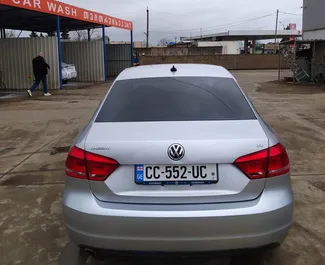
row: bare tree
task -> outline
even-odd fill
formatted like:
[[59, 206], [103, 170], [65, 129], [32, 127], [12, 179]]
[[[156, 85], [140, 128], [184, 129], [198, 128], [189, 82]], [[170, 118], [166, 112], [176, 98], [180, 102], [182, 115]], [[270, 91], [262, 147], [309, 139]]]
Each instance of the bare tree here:
[[[79, 41], [83, 41], [88, 39], [88, 31], [86, 30], [78, 30], [73, 32], [72, 31], [71, 38], [72, 40]], [[96, 30], [95, 29], [91, 29], [90, 32], [90, 38], [92, 38], [92, 37], [96, 32]]]
[[50, 32], [48, 34], [49, 37], [54, 36], [56, 36], [56, 32], [54, 31]]
[[16, 38], [16, 34], [14, 30], [6, 30], [5, 33], [6, 38]]
[[102, 33], [98, 31], [93, 31], [95, 32], [91, 33], [93, 35], [91, 35], [94, 39], [101, 40], [102, 38]]
[[75, 31], [71, 33], [71, 39], [75, 40], [76, 41], [81, 41], [87, 39], [87, 31], [81, 30], [77, 30], [79, 31]]
[[[106, 34], [105, 36], [105, 43], [108, 44], [110, 43], [110, 39]], [[96, 38], [97, 40], [101, 40], [102, 42], [103, 39], [101, 35], [101, 34], [98, 33]]]
[[162, 38], [158, 43], [159, 46], [165, 46], [167, 45], [172, 41], [166, 38]]
[[[97, 30], [98, 29], [91, 29], [90, 31], [90, 35], [91, 39], [102, 39], [102, 32]], [[87, 39], [88, 37], [88, 32], [87, 34]]]
[[40, 36], [36, 33], [38, 32], [32, 31], [29, 36], [32, 38], [38, 37]]
[[70, 39], [69, 31], [68, 30], [64, 30], [62, 31], [61, 32], [61, 38], [64, 39]]

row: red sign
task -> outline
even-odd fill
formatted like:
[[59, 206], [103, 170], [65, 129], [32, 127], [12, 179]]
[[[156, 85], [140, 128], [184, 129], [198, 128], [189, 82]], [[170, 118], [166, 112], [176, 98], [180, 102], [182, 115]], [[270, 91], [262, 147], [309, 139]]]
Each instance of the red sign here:
[[[289, 29], [292, 30], [296, 30], [297, 28], [296, 24], [294, 24], [290, 23], [289, 25]], [[290, 40], [295, 40], [296, 38], [295, 37], [291, 37], [291, 38], [288, 39]], [[293, 48], [294, 48], [294, 44], [291, 44], [290, 47]]]
[[124, 20], [114, 17], [91, 11], [54, 0], [0, 0], [0, 5], [5, 5], [35, 11], [55, 15], [97, 24], [130, 30], [134, 29], [133, 28], [133, 23], [129, 21]]
[[296, 24], [294, 24], [290, 23], [289, 25], [289, 29], [292, 30], [296, 30], [297, 28]]

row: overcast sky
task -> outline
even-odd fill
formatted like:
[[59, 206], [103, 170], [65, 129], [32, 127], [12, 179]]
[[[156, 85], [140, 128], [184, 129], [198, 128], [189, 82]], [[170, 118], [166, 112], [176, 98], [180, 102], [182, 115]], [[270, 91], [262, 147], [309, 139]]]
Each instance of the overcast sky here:
[[[208, 34], [229, 30], [252, 29], [275, 29], [276, 10], [280, 9], [279, 21], [287, 26], [290, 23], [296, 23], [298, 28], [301, 29], [302, 20], [301, 13], [302, 0], [273, 0], [269, 1], [257, 0], [206, 0], [202, 1], [192, 0], [61, 0], [64, 2], [81, 7], [125, 19], [133, 21], [134, 25], [135, 40], [142, 41], [145, 39], [144, 31], [146, 30], [146, 8], [149, 7], [150, 13], [150, 43], [156, 45], [160, 39], [165, 38], [173, 40], [182, 36], [199, 35], [202, 27], [202, 34]], [[107, 32], [111, 39], [116, 41], [121, 40], [125, 41], [130, 39], [129, 31], [109, 28]], [[284, 28], [279, 22], [279, 29]]]

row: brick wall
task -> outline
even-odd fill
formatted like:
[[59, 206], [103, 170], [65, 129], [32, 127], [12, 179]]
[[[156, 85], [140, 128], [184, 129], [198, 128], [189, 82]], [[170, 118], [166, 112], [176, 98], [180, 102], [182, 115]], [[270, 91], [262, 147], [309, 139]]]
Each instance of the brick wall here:
[[220, 65], [230, 70], [243, 70], [266, 69], [278, 69], [279, 55], [268, 54], [266, 55], [228, 55], [206, 56], [140, 56], [140, 65], [160, 64], [187, 63], [200, 63], [205, 64]]

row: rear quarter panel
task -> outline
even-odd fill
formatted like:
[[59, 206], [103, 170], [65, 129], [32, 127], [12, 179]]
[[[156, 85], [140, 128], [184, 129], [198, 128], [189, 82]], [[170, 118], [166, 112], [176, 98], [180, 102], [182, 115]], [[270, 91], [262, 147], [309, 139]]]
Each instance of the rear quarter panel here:
[[236, 79], [233, 77], [238, 87], [247, 101], [254, 113], [258, 120], [268, 139], [269, 143], [269, 147], [273, 146], [279, 143], [279, 140], [271, 127], [262, 117], [258, 112], [254, 105], [248, 96], [243, 90]]

